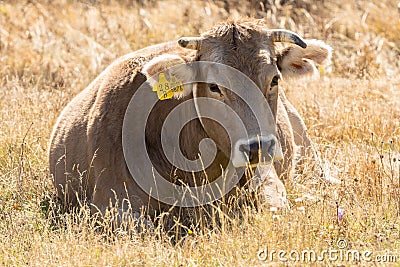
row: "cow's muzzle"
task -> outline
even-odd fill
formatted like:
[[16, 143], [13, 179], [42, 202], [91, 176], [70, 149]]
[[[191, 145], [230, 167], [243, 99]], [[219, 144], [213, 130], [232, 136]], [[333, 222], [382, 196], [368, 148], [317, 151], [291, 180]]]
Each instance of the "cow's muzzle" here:
[[280, 145], [276, 137], [272, 134], [267, 136], [259, 136], [248, 139], [241, 139], [237, 141], [234, 148], [232, 162], [235, 167], [241, 167], [249, 165], [247, 164], [253, 165], [272, 162], [270, 161], [275, 160], [279, 160], [283, 158], [282, 150]]

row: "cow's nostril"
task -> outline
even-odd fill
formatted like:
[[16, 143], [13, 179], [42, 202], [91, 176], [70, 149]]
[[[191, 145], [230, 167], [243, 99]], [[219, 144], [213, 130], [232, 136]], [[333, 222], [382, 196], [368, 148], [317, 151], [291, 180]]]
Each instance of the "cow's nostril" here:
[[252, 142], [246, 144], [242, 144], [239, 146], [239, 150], [243, 153], [244, 153], [246, 157], [250, 164], [256, 164], [260, 162], [261, 161], [269, 161], [273, 158], [275, 150], [275, 140], [271, 139], [273, 140], [255, 140]]
[[245, 153], [245, 152], [249, 152], [248, 145], [246, 144], [243, 144], [239, 145], [239, 151]]
[[259, 148], [260, 150], [259, 142], [253, 142], [246, 144], [242, 144], [239, 146], [239, 150], [242, 152], [248, 152], [248, 153], [250, 152], [255, 153], [253, 152], [258, 152]]
[[272, 160], [282, 160], [282, 154], [280, 146], [275, 136], [271, 135], [272, 136], [261, 136], [255, 137], [248, 139], [242, 139], [237, 142], [235, 146], [234, 154], [233, 159], [234, 166], [246, 166], [249, 162], [251, 165], [261, 163], [268, 163]]
[[257, 140], [246, 144], [242, 144], [239, 146], [239, 150], [244, 154], [250, 164], [255, 164], [259, 162], [260, 143]]
[[260, 150], [260, 142], [258, 142], [257, 141], [249, 144], [249, 160], [250, 164], [255, 164], [259, 162]]
[[252, 153], [254, 152], [258, 152], [258, 151], [260, 148], [260, 142], [252, 142], [251, 144], [250, 142], [249, 148]]

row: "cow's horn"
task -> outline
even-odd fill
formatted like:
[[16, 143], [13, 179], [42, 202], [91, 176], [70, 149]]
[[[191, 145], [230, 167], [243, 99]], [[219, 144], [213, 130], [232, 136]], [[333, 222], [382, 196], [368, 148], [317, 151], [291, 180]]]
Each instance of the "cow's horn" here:
[[295, 33], [287, 30], [279, 29], [275, 29], [277, 30], [271, 30], [269, 31], [271, 38], [273, 42], [287, 42], [295, 44], [303, 48], [305, 48], [308, 46], [307, 45], [303, 39]]
[[201, 37], [183, 37], [178, 40], [178, 43], [180, 46], [188, 49], [199, 50], [201, 49], [201, 45], [203, 38]]

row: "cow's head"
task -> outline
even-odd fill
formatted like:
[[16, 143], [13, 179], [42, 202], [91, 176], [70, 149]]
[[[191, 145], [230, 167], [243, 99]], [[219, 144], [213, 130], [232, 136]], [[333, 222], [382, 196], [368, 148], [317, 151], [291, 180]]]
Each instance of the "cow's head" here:
[[[323, 64], [330, 59], [331, 48], [323, 42], [314, 40], [304, 40], [295, 33], [285, 30], [270, 30], [255, 22], [243, 22], [241, 23], [227, 23], [217, 26], [198, 37], [184, 37], [178, 40], [178, 45], [187, 49], [174, 54], [165, 54], [153, 59], [143, 67], [146, 75], [151, 76], [177, 64], [201, 61], [220, 63], [236, 69], [249, 78], [256, 87], [261, 98], [264, 97], [267, 101], [258, 102], [253, 105], [265, 102], [263, 124], [265, 130], [261, 131], [252, 111], [252, 103], [248, 104], [229, 86], [222, 86], [219, 81], [223, 80], [228, 81], [234, 80], [233, 73], [221, 73], [220, 69], [210, 66], [194, 68], [189, 64], [181, 68], [176, 68], [173, 74], [187, 81], [197, 81], [200, 76], [209, 82], [198, 82], [191, 86], [185, 86], [185, 90], [174, 96], [178, 98], [190, 95], [195, 99], [205, 98], [218, 100], [207, 102], [210, 104], [196, 104], [196, 110], [204, 129], [209, 137], [213, 139], [218, 147], [228, 157], [232, 155], [232, 162], [235, 167], [244, 166], [248, 162], [255, 164], [261, 160], [268, 161], [282, 158], [282, 151], [276, 137], [276, 119], [279, 82], [282, 78], [312, 75], [316, 72], [315, 63]], [[247, 135], [231, 140], [224, 128], [228, 124], [236, 124], [235, 120], [224, 121], [224, 125], [203, 116], [208, 110], [213, 109], [212, 105], [217, 105], [222, 102], [239, 116], [247, 131]], [[278, 50], [275, 45], [276, 42], [286, 42], [294, 44], [284, 49]], [[240, 88], [242, 92], [249, 88]], [[234, 84], [234, 88], [242, 85]], [[233, 130], [236, 125], [230, 125]], [[232, 149], [230, 143], [234, 144]]]

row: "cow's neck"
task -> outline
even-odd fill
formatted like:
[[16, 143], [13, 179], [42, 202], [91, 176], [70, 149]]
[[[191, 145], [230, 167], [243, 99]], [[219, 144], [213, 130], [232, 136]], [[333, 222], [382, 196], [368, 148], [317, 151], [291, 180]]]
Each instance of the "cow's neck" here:
[[[208, 181], [213, 180], [221, 175], [221, 164], [224, 168], [230, 160], [217, 149], [217, 154], [215, 160], [205, 171], [201, 171], [193, 173], [180, 170], [173, 166], [164, 153], [165, 147], [163, 148], [161, 140], [161, 132], [164, 123], [169, 114], [172, 121], [167, 122], [176, 125], [177, 129], [166, 133], [167, 140], [164, 140], [169, 150], [174, 150], [172, 161], [176, 161], [178, 156], [178, 148], [186, 159], [194, 161], [197, 160], [197, 165], [198, 169], [202, 169], [202, 160], [199, 160], [199, 145], [201, 140], [208, 137], [199, 120], [196, 118], [187, 123], [181, 130], [179, 140], [179, 147], [172, 146], [173, 140], [179, 132], [178, 128], [185, 124], [184, 122], [188, 120], [188, 115], [194, 115], [195, 109], [194, 105], [189, 104], [188, 100], [192, 99], [192, 95], [179, 100], [171, 99], [158, 102], [153, 109], [149, 117], [146, 129], [146, 140], [148, 153], [156, 170], [167, 179], [178, 183], [177, 178], [192, 186], [201, 182], [207, 177]], [[178, 104], [187, 103], [181, 108], [177, 108]]]

